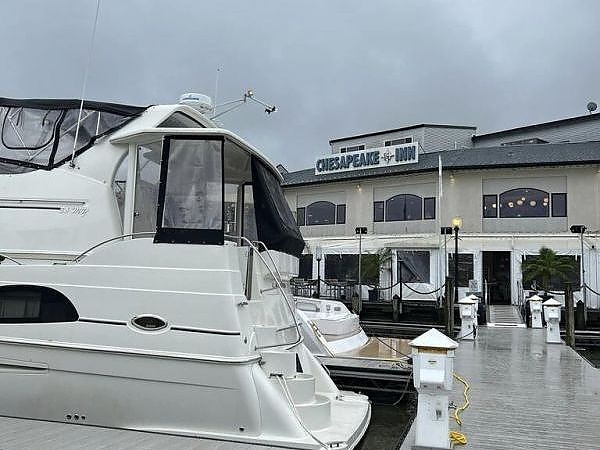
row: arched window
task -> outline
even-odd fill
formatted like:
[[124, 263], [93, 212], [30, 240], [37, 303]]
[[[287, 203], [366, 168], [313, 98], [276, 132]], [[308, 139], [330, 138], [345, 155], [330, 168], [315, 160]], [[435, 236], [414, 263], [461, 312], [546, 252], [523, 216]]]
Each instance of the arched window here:
[[549, 193], [538, 189], [530, 188], [520, 188], [502, 192], [499, 197], [499, 206], [500, 218], [508, 218], [549, 217]]
[[336, 205], [330, 202], [326, 201], [319, 201], [311, 204], [306, 207], [306, 225], [314, 225], [335, 224], [336, 210]]
[[22, 285], [0, 286], [0, 323], [40, 323], [63, 322], [73, 322], [78, 320], [79, 316], [73, 304], [61, 293], [53, 289], [41, 286]]
[[394, 221], [399, 221], [422, 220], [422, 198], [418, 196], [410, 194], [399, 194], [389, 198], [385, 203], [385, 222]]

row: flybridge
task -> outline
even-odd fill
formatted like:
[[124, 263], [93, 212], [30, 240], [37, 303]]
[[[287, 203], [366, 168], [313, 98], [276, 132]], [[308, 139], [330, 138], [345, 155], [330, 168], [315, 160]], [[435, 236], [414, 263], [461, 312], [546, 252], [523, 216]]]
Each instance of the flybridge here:
[[315, 164], [315, 174], [318, 175], [328, 173], [333, 173], [350, 171], [368, 168], [383, 167], [414, 163], [418, 163], [418, 152], [416, 143], [409, 143], [395, 146], [389, 146], [373, 148], [326, 157], [318, 159]]

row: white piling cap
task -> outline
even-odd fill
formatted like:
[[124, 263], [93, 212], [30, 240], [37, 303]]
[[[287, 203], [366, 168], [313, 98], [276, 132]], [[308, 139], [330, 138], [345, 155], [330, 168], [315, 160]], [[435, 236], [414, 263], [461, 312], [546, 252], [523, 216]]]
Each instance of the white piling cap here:
[[543, 306], [552, 307], [562, 306], [560, 302], [559, 302], [553, 298], [551, 298], [543, 302]]
[[474, 300], [478, 301], [479, 299], [479, 297], [473, 294], [471, 294], [467, 297], [469, 298], [473, 300]]
[[533, 301], [539, 301], [544, 300], [536, 294], [528, 298], [528, 300]]
[[409, 343], [410, 347], [421, 348], [431, 348], [451, 350], [458, 348], [458, 343], [448, 337], [436, 329], [433, 328], [411, 341]]
[[472, 305], [477, 303], [478, 302], [470, 297], [472, 296], [468, 296], [463, 298], [458, 301], [458, 304], [468, 304]]

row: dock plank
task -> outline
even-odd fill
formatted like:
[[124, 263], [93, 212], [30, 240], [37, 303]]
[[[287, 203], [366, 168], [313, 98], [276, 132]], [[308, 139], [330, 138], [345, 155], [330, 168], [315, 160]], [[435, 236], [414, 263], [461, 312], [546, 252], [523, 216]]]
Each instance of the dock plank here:
[[[462, 341], [456, 352], [455, 372], [467, 380], [470, 385], [469, 397], [470, 407], [461, 414], [463, 425], [459, 428], [451, 419], [451, 429], [459, 430], [467, 436], [468, 444], [464, 448], [483, 450], [510, 449], [560, 449], [597, 450], [600, 446], [600, 371], [591, 365], [572, 349], [563, 344], [545, 344], [545, 331], [520, 328], [504, 328], [480, 327], [476, 342]], [[463, 404], [463, 385], [455, 381], [451, 398], [458, 407]], [[413, 434], [410, 432], [401, 449], [410, 449]]]

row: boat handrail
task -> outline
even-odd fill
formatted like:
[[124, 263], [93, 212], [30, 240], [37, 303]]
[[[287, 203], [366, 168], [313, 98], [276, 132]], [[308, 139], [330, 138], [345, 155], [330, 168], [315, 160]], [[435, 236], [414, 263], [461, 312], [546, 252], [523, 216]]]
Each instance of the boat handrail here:
[[[294, 322], [292, 327], [296, 328], [297, 338], [293, 343], [287, 343], [263, 346], [256, 346], [255, 349], [262, 349], [278, 347], [286, 345], [290, 345], [292, 347], [298, 344], [302, 341], [302, 337], [297, 319], [296, 318], [295, 312], [292, 307], [287, 295], [281, 284], [280, 279], [273, 271], [254, 243], [244, 236], [237, 236], [225, 235], [225, 238], [232, 240], [239, 240], [244, 242], [249, 246], [251, 251], [255, 252], [259, 257], [276, 282], [277, 286], [282, 294]], [[268, 249], [264, 243], [262, 244], [268, 254]], [[276, 265], [274, 265], [274, 266], [277, 271]]]
[[73, 260], [74, 263], [78, 263], [80, 261], [92, 251], [106, 244], [119, 240], [129, 237], [142, 236], [151, 236], [155, 234], [155, 232], [137, 232], [133, 233], [125, 234], [119, 236], [108, 239], [97, 244], [93, 246], [86, 250], [78, 256]]

